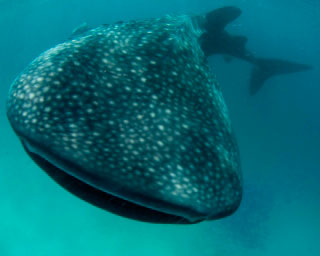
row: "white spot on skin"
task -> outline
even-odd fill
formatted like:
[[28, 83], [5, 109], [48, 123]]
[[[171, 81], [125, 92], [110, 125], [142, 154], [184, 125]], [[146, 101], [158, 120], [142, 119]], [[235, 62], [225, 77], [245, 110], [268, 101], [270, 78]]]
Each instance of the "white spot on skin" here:
[[181, 171], [182, 169], [183, 171], [183, 167], [181, 165], [177, 165], [177, 169]]
[[164, 130], [164, 126], [163, 125], [159, 125], [158, 128], [163, 131]]
[[48, 92], [50, 88], [48, 87], [50, 86], [47, 86], [43, 88], [43, 92]]
[[149, 167], [148, 170], [149, 172], [154, 173], [155, 171], [155, 169], [151, 167]]
[[183, 124], [182, 127], [186, 129], [190, 128], [189, 127], [187, 124]]
[[160, 159], [158, 156], [154, 156], [154, 160], [159, 162], [160, 160]]
[[164, 143], [161, 141], [159, 141], [157, 142], [159, 146], [164, 146]]
[[183, 187], [179, 184], [175, 184], [175, 186], [177, 189], [181, 189]]

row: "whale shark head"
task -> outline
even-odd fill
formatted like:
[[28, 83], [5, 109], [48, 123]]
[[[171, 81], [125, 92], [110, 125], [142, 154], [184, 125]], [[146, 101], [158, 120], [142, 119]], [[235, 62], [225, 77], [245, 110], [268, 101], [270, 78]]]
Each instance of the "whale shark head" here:
[[123, 216], [143, 221], [163, 223], [190, 223], [220, 218], [229, 215], [237, 209], [241, 201], [242, 185], [238, 150], [220, 88], [210, 71], [198, 42], [201, 32], [188, 16], [167, 16], [162, 18], [127, 22], [97, 27], [42, 53], [16, 78], [11, 87], [7, 102], [7, 117], [30, 157], [58, 183], [77, 196], [99, 207]]

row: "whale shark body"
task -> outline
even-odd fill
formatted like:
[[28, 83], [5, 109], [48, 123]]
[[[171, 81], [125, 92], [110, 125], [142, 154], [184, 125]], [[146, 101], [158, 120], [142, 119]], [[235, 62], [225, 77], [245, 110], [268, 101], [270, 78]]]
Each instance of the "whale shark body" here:
[[157, 223], [190, 223], [221, 218], [230, 215], [239, 207], [242, 195], [242, 180], [238, 148], [220, 88], [206, 62], [213, 49], [207, 47], [206, 34], [210, 33], [212, 14], [194, 17], [185, 15], [167, 16], [160, 18], [104, 25], [85, 31], [41, 54], [16, 78], [11, 87], [7, 102], [7, 116], [28, 155], [59, 184], [75, 195], [96, 206], [122, 216], [138, 220]]

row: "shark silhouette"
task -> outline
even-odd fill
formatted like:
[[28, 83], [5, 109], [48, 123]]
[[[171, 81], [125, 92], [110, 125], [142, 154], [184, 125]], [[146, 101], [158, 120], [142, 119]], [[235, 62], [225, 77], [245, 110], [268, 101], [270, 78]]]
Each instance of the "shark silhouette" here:
[[194, 18], [201, 22], [207, 31], [202, 34], [200, 39], [202, 48], [207, 56], [218, 54], [228, 55], [237, 58], [244, 60], [252, 64], [253, 68], [251, 74], [249, 89], [251, 95], [256, 94], [261, 88], [266, 80], [273, 76], [304, 71], [312, 69], [312, 66], [279, 59], [269, 59], [259, 58], [253, 55], [250, 51], [246, 49], [247, 37], [244, 36], [232, 35], [225, 30], [225, 27], [241, 15], [241, 10], [236, 7], [229, 6], [214, 10], [203, 17], [199, 16]]
[[143, 20], [136, 20], [101, 26], [90, 30], [75, 30], [75, 35], [68, 40], [46, 51], [29, 64], [12, 84], [7, 101], [7, 115], [11, 125], [29, 156], [56, 182], [78, 197], [96, 206], [127, 218], [156, 223], [193, 223], [225, 217], [236, 211], [240, 204], [242, 195], [242, 178], [238, 148], [221, 90], [207, 63], [207, 56], [223, 53], [250, 61], [258, 68], [251, 79], [255, 90], [271, 75], [294, 70], [295, 64], [273, 60], [261, 60], [246, 52], [244, 37], [230, 36], [223, 28], [240, 14], [239, 8], [227, 7], [200, 16], [170, 15], [159, 18]]

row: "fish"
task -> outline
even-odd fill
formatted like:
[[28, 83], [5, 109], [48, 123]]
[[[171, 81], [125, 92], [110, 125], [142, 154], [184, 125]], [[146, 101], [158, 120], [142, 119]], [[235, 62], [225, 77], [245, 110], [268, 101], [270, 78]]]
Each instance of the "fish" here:
[[69, 39], [49, 49], [33, 60], [17, 77], [11, 85], [6, 105], [8, 120], [26, 152], [34, 162], [56, 182], [74, 195], [95, 206], [123, 217], [151, 223], [188, 224], [227, 217], [236, 211], [241, 204], [243, 185], [239, 149], [221, 88], [207, 61], [208, 52], [202, 45], [202, 35], [209, 32], [206, 21], [214, 16], [211, 12], [200, 16], [184, 15], [167, 15], [157, 18], [134, 20], [103, 25], [77, 33]]
[[[223, 55], [228, 63], [231, 60], [225, 56], [243, 60], [251, 64], [252, 68], [249, 83], [249, 92], [252, 96], [257, 94], [261, 89], [266, 81], [274, 76], [299, 72], [307, 71], [313, 68], [311, 65], [298, 63], [291, 61], [274, 58], [262, 58], [256, 56], [245, 47], [248, 40], [246, 36], [230, 34], [226, 29], [227, 25], [235, 20], [240, 16], [242, 12], [239, 8], [231, 6], [227, 6], [212, 11], [206, 15], [204, 21], [201, 22], [205, 28], [205, 32], [201, 36], [200, 43], [202, 48], [207, 56], [219, 55]], [[198, 20], [203, 19], [202, 15], [197, 17]]]

